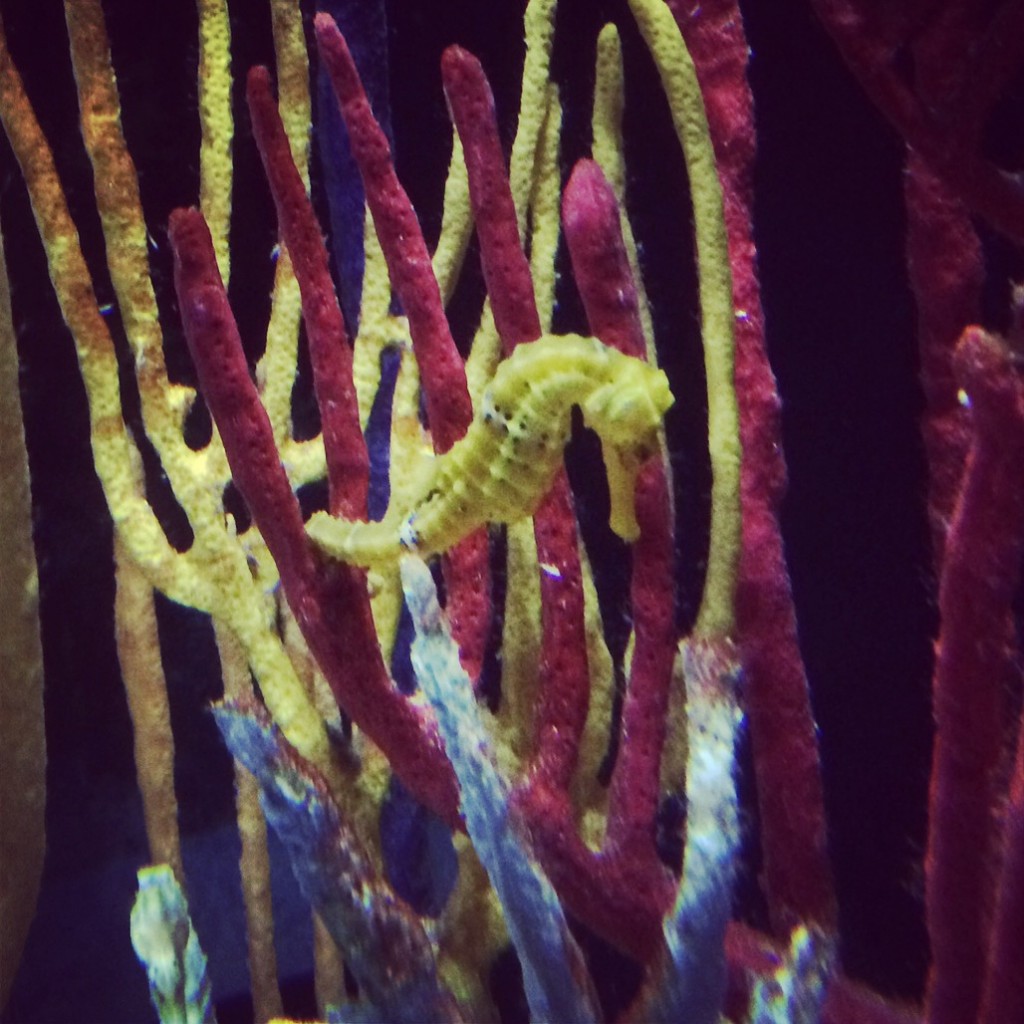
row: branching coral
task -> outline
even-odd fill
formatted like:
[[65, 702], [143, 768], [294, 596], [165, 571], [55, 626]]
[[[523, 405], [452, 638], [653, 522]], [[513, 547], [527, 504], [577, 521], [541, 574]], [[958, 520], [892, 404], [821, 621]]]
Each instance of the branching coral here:
[[[360, 991], [334, 1017], [455, 1020], [494, 1014], [483, 978], [510, 937], [520, 957], [531, 1014], [538, 1019], [719, 1020], [897, 1021], [911, 1016], [845, 979], [815, 733], [777, 520], [784, 487], [777, 394], [766, 356], [752, 230], [753, 125], [743, 24], [735, 1], [629, 0], [629, 31], [659, 80], [689, 187], [702, 350], [709, 487], [699, 605], [680, 639], [671, 447], [659, 429], [679, 381], [669, 332], [654, 332], [626, 190], [629, 163], [620, 120], [627, 90], [617, 30], [607, 26], [598, 41], [589, 157], [568, 166], [560, 92], [551, 79], [555, 0], [529, 2], [520, 118], [507, 169], [491, 90], [478, 59], [452, 46], [440, 66], [455, 133], [442, 230], [433, 255], [393, 163], [383, 102], [363, 92], [376, 22], [339, 27], [324, 12], [309, 23], [321, 84], [317, 138], [331, 152], [328, 110], [340, 109], [353, 169], [325, 171], [331, 222], [363, 222], [362, 263], [341, 239], [338, 299], [307, 170], [308, 67], [298, 3], [272, 2], [276, 72], [257, 67], [247, 77], [248, 117], [273, 199], [280, 233], [266, 343], [255, 367], [229, 269], [231, 111], [226, 6], [199, 2], [201, 150], [199, 192], [168, 217], [180, 321], [198, 377], [198, 392], [167, 370], [175, 345], [162, 339], [138, 180], [121, 130], [119, 94], [99, 0], [66, 3], [84, 137], [125, 346], [96, 293], [57, 170], [4, 41], [0, 38], [0, 115], [25, 179], [88, 396], [93, 457], [118, 536], [118, 647], [132, 710], [151, 854], [187, 883], [174, 817], [173, 747], [152, 589], [213, 617], [225, 685], [218, 723], [239, 762], [239, 813], [256, 1017], [277, 1016], [265, 832], [255, 807], [257, 787], [306, 897], [324, 924], [318, 962], [324, 1005], [343, 1000], [331, 949], [346, 956]], [[1011, 962], [1020, 920], [1021, 749], [1011, 770], [1002, 751], [1012, 713], [994, 683], [1014, 676], [1012, 602], [1019, 587], [1024, 449], [1019, 316], [998, 333], [969, 325], [977, 319], [981, 251], [961, 199], [1018, 239], [1019, 181], [996, 167], [964, 120], [990, 108], [1011, 74], [1004, 58], [972, 86], [966, 62], [955, 63], [954, 89], [935, 72], [961, 28], [985, 49], [1015, 18], [1011, 3], [989, 20], [950, 0], [940, 16], [864, 19], [855, 3], [816, 4], [844, 52], [911, 145], [909, 248], [922, 325], [940, 626], [935, 677], [936, 740], [926, 872], [933, 965], [924, 1007], [931, 1020], [1012, 1021], [1023, 996]], [[459, 870], [424, 909], [379, 829], [399, 791]], [[758, 799], [764, 912], [730, 920], [742, 849], [734, 772], [742, 705]], [[601, 1007], [566, 915], [643, 967], [634, 989]], [[562, 468], [574, 404], [603, 445], [611, 531], [580, 530], [606, 498]], [[454, 330], [471, 228], [475, 230], [487, 295], [473, 332]], [[320, 433], [302, 440], [300, 310]], [[613, 635], [607, 570], [628, 580], [629, 627]], [[896, 68], [902, 46], [914, 47], [919, 79], [910, 89]], [[437, 556], [444, 612], [428, 569], [401, 551]], [[196, 438], [201, 403], [215, 421], [210, 439]]]

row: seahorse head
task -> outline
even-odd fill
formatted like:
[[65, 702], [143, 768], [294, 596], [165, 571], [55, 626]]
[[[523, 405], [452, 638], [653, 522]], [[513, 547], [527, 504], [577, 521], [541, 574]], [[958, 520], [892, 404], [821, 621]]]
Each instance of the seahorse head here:
[[595, 388], [581, 404], [584, 421], [607, 443], [621, 447], [640, 447], [652, 450], [656, 447], [658, 430], [665, 414], [674, 401], [664, 372], [638, 359], [609, 350], [610, 370], [607, 382]]
[[609, 380], [595, 389], [581, 404], [584, 421], [599, 435], [608, 480], [610, 500], [610, 527], [626, 541], [634, 541], [640, 533], [635, 513], [634, 495], [637, 476], [642, 465], [658, 448], [658, 431], [663, 418], [673, 401], [666, 374], [654, 367], [637, 359], [610, 352], [611, 362]]

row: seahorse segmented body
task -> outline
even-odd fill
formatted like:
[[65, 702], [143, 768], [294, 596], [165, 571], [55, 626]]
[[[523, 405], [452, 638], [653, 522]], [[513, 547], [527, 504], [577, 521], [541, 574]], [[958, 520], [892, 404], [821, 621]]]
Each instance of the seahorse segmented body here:
[[349, 521], [318, 512], [306, 526], [311, 539], [329, 556], [365, 567], [391, 561], [412, 550], [424, 556], [444, 551], [487, 522], [508, 523], [531, 515], [554, 480], [571, 430], [571, 407], [580, 406], [585, 423], [599, 435], [609, 482], [612, 529], [629, 541], [639, 533], [632, 501], [636, 475], [642, 462], [656, 450], [659, 425], [673, 400], [665, 373], [640, 360], [623, 354], [592, 337], [548, 335], [518, 347], [499, 367], [465, 436], [446, 453], [435, 458], [418, 498], [408, 510], [393, 510], [380, 522]]

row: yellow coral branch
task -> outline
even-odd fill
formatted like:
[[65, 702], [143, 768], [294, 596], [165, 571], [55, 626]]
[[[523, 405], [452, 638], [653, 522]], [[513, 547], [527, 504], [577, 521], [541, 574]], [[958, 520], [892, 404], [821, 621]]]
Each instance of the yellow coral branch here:
[[472, 232], [473, 223], [471, 211], [468, 177], [463, 155], [462, 145], [457, 133], [452, 131], [452, 150], [444, 191], [441, 232], [432, 259], [433, 269], [443, 301], [447, 303], [454, 291]]
[[672, 13], [662, 0], [630, 0], [631, 9], [658, 69], [671, 111], [676, 133], [682, 147], [689, 176], [694, 217], [708, 402], [708, 444], [712, 470], [711, 523], [707, 572], [695, 636], [731, 635], [734, 623], [733, 599], [740, 547], [740, 516], [739, 483], [740, 466], [739, 415], [734, 383], [734, 320], [731, 276], [721, 187], [717, 174], [708, 124], [694, 65]]
[[89, 399], [90, 435], [95, 465], [118, 529], [124, 529], [132, 556], [172, 596], [196, 590], [194, 577], [186, 563], [177, 559], [143, 494], [135, 471], [136, 454], [121, 417], [116, 355], [107, 324], [99, 311], [90, 275], [81, 251], [77, 230], [68, 210], [50, 150], [25, 95], [21, 79], [13, 65], [4, 37], [0, 32], [0, 116], [27, 185], [39, 234], [45, 247], [50, 276], [63, 315], [73, 337]]
[[230, 254], [228, 244], [230, 227], [233, 168], [231, 153], [234, 127], [231, 104], [230, 27], [226, 0], [196, 0], [199, 16], [199, 47], [198, 94], [202, 139], [200, 155], [200, 206], [211, 230], [219, 269], [226, 284], [230, 277]]
[[[282, 1013], [282, 1002], [278, 984], [274, 937], [270, 866], [267, 842], [267, 827], [259, 803], [259, 786], [249, 772], [235, 762], [236, 816], [241, 846], [239, 863], [246, 920], [247, 955], [255, 1021], [261, 1022]], [[233, 636], [215, 623], [215, 634], [220, 661], [225, 700], [252, 698], [252, 687], [244, 651]]]
[[[301, 307], [300, 293], [287, 250], [281, 245], [275, 271], [271, 313], [264, 353], [257, 367], [257, 377], [263, 402], [291, 481], [294, 487], [325, 475], [325, 464], [321, 440], [296, 446], [292, 441], [291, 400], [296, 368]], [[298, 0], [273, 0], [271, 7], [277, 69], [278, 106], [294, 162], [308, 191], [309, 187], [308, 159], [311, 110], [308, 80], [309, 68]]]
[[152, 587], [128, 554], [123, 539], [115, 535], [115, 621], [118, 657], [132, 723], [136, 774], [143, 805], [150, 862], [168, 864], [180, 884], [185, 887], [177, 819], [177, 803], [174, 786], [174, 747], [166, 682], [161, 657]]
[[543, 330], [550, 330], [555, 303], [556, 259], [559, 237], [561, 190], [559, 151], [562, 120], [562, 110], [557, 88], [549, 83], [545, 93], [544, 115], [536, 151], [533, 181], [529, 199], [530, 247], [530, 269], [538, 312]]
[[647, 359], [653, 364], [657, 363], [652, 315], [640, 269], [635, 238], [627, 213], [626, 196], [626, 171], [622, 130], [624, 103], [624, 81], [620, 40], [616, 27], [608, 23], [598, 36], [594, 102], [592, 118], [592, 156], [600, 165], [615, 194], [618, 203], [620, 227], [634, 283], [637, 290], [639, 316], [647, 348]]
[[509, 169], [511, 189], [516, 208], [521, 237], [525, 233], [529, 201], [537, 161], [536, 156], [547, 108], [547, 97], [551, 52], [554, 34], [554, 18], [557, 0], [530, 0], [524, 16], [526, 51], [521, 89], [518, 127], [512, 150]]

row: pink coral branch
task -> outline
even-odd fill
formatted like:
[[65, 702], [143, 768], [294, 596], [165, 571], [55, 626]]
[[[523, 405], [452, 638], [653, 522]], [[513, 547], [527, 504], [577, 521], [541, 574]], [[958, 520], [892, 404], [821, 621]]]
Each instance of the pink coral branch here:
[[999, 803], [997, 776], [1002, 754], [1001, 685], [1014, 646], [1011, 605], [1024, 549], [1024, 389], [1005, 344], [977, 328], [967, 329], [956, 351], [955, 370], [970, 400], [974, 436], [960, 496], [948, 538], [939, 596], [942, 625], [937, 650], [933, 697], [936, 731], [930, 800], [930, 824], [926, 868], [926, 912], [933, 959], [927, 998], [929, 1020], [939, 1024], [975, 1020], [979, 1009], [988, 947], [992, 893], [991, 861], [997, 851], [993, 810]]
[[195, 210], [176, 210], [171, 216], [169, 232], [175, 258], [175, 284], [185, 333], [203, 392], [221, 436], [234, 479], [276, 563], [290, 607], [339, 704], [380, 747], [414, 794], [455, 825], [458, 821], [456, 790], [452, 773], [432, 721], [393, 686], [379, 653], [363, 573], [348, 566], [325, 564], [307, 541], [300, 510], [274, 444], [271, 425], [250, 376], [237, 328], [217, 267], [209, 231], [201, 214]]
[[369, 476], [369, 464], [365, 442], [361, 431], [352, 372], [352, 356], [339, 303], [336, 297], [328, 266], [328, 256], [313, 208], [294, 162], [271, 89], [270, 77], [266, 67], [251, 68], [247, 84], [247, 96], [253, 131], [276, 206], [281, 234], [290, 256], [300, 288], [317, 400], [320, 411], [330, 490], [330, 512], [350, 518], [365, 518]]

